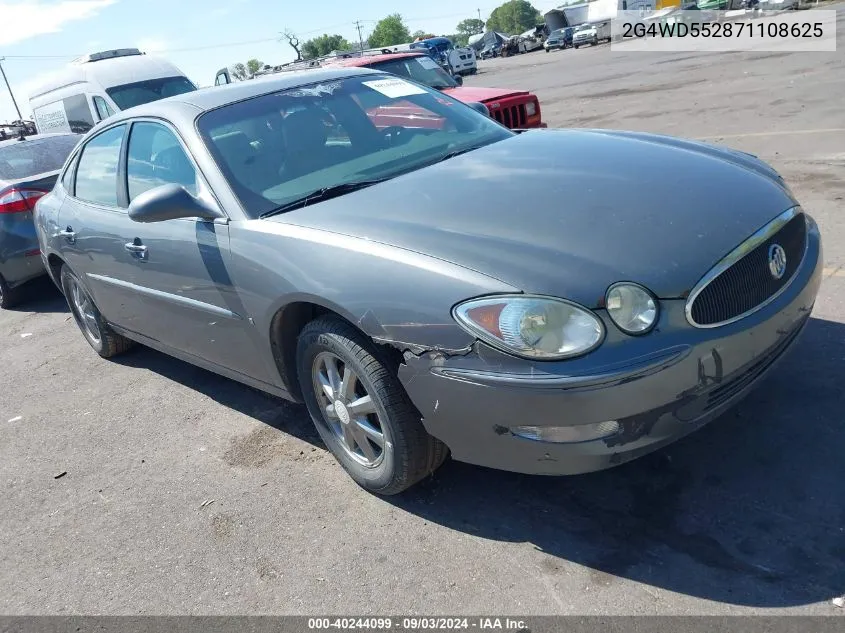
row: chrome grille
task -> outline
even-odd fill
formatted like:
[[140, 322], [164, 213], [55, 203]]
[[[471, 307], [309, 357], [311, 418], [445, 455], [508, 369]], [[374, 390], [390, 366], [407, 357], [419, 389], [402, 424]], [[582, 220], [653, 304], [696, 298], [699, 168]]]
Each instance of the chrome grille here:
[[[690, 323], [698, 327], [714, 327], [734, 321], [758, 310], [776, 297], [790, 282], [802, 261], [806, 245], [806, 223], [804, 215], [797, 208], [786, 212], [755, 234], [725, 258], [693, 289], [687, 302], [687, 317]], [[770, 270], [770, 249], [776, 244], [780, 245], [786, 256], [786, 267], [781, 277], [777, 279]]]

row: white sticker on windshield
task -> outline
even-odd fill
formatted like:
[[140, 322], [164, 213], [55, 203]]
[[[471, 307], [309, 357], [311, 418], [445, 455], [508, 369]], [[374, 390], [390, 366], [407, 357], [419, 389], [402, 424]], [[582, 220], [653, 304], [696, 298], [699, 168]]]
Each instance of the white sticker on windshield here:
[[440, 66], [431, 58], [427, 56], [417, 58], [419, 62], [424, 68], [429, 69], [435, 69]]
[[418, 94], [426, 94], [425, 90], [401, 79], [397, 78], [395, 79], [386, 79], [362, 82], [363, 84], [373, 89], [390, 98], [395, 98]]

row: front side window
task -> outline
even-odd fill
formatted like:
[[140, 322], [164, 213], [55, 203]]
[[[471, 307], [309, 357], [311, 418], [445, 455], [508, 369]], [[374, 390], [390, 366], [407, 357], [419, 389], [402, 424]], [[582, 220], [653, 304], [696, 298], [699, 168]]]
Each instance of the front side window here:
[[132, 107], [196, 90], [196, 86], [183, 76], [175, 76], [148, 80], [117, 86], [106, 89], [107, 93], [121, 111]]
[[224, 106], [201, 115], [196, 123], [205, 143], [247, 213], [253, 217], [274, 212], [323, 189], [391, 178], [447, 158], [455, 152], [467, 151], [511, 137], [513, 133], [481, 114], [440, 92], [413, 84], [395, 76], [365, 75], [304, 86], [268, 94]]
[[117, 175], [122, 142], [125, 126], [121, 125], [100, 133], [89, 141], [82, 150], [77, 169], [75, 185], [75, 196], [84, 201], [110, 206], [117, 206]]
[[425, 56], [413, 57], [396, 59], [371, 65], [370, 67], [384, 72], [406, 77], [430, 87], [440, 89], [458, 87], [457, 82], [435, 61], [430, 57]]
[[113, 110], [103, 98], [99, 96], [93, 96], [92, 99], [96, 110], [99, 117], [100, 121], [104, 120], [108, 118], [114, 114]]
[[148, 122], [138, 122], [133, 125], [130, 135], [126, 167], [129, 197], [130, 201], [147, 190], [167, 184], [179, 184], [195, 196], [197, 192], [197, 175], [195, 169], [175, 135], [166, 127], [160, 124]]

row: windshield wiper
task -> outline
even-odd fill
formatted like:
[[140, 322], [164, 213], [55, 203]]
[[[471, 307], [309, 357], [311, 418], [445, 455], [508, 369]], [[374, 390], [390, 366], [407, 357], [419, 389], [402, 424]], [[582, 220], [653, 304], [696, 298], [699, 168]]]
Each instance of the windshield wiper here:
[[327, 200], [383, 182], [389, 178], [380, 178], [380, 179], [346, 182], [316, 190], [302, 197], [284, 204], [261, 214], [259, 218], [265, 218], [299, 208], [306, 206], [311, 203], [323, 201]]

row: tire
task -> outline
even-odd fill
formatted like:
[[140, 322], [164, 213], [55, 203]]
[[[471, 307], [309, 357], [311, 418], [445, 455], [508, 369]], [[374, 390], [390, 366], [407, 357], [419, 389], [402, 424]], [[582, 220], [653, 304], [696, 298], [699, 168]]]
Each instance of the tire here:
[[576, 50], [580, 48], [578, 47], [581, 45], [574, 45], [574, 47]]
[[[85, 339], [94, 350], [103, 358], [111, 358], [128, 350], [134, 346], [134, 342], [114, 332], [102, 316], [88, 293], [76, 275], [67, 265], [63, 265], [60, 274], [62, 289], [72, 315]], [[89, 318], [84, 316], [76, 300], [77, 296], [87, 301], [86, 307], [89, 311]]]
[[8, 309], [13, 307], [19, 303], [20, 299], [20, 294], [18, 289], [10, 287], [1, 274], [0, 276], [0, 309]]
[[[297, 349], [297, 373], [306, 406], [321, 437], [336, 459], [357, 484], [370, 492], [386, 496], [400, 493], [434, 472], [448, 457], [448, 447], [425, 431], [419, 414], [399, 382], [391, 362], [384, 358], [368, 338], [344, 321], [334, 316], [324, 316], [306, 325], [299, 337]], [[354, 403], [363, 401], [367, 395], [370, 399], [369, 413], [356, 419], [364, 421], [364, 428], [381, 432], [382, 448], [364, 437], [363, 442], [376, 457], [365, 455], [364, 446], [353, 441], [355, 452], [350, 449], [346, 434], [361, 433], [361, 425], [352, 420]], [[350, 368], [357, 380], [350, 380], [352, 394], [346, 397], [341, 386]], [[321, 368], [329, 369], [329, 362], [335, 362], [334, 384], [328, 372], [322, 373]], [[340, 389], [331, 389], [331, 384], [339, 385]], [[339, 393], [338, 400], [328, 394]]]

